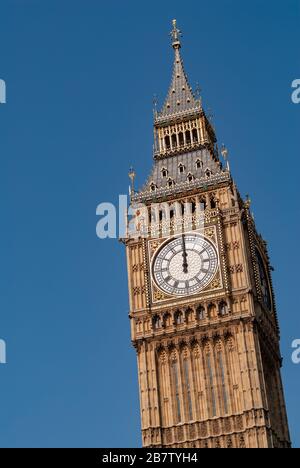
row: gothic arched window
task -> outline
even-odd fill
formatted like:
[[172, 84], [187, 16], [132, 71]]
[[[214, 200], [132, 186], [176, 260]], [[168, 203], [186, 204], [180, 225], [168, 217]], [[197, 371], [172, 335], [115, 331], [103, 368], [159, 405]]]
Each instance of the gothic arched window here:
[[197, 311], [197, 316], [198, 320], [204, 320], [205, 318], [205, 308], [202, 306], [198, 306]]
[[160, 316], [159, 315], [155, 315], [153, 318], [153, 328], [155, 329], [159, 329], [161, 326], [162, 325]]
[[193, 320], [193, 310], [190, 308], [188, 308], [186, 312], [186, 319], [187, 323], [191, 323]]
[[198, 142], [198, 137], [197, 130], [195, 129], [192, 130], [192, 135], [193, 141], [194, 143]]
[[176, 406], [176, 423], [180, 423], [181, 421], [181, 409], [180, 396], [179, 379], [179, 375], [178, 362], [174, 359], [171, 364], [172, 385], [174, 390], [173, 390], [175, 398]]
[[172, 138], [172, 144], [173, 148], [176, 148], [177, 146], [177, 138], [176, 134], [173, 134], [171, 138]]
[[209, 319], [216, 317], [217, 314], [216, 313], [217, 309], [215, 304], [211, 303], [210, 305], [209, 303], [208, 310], [208, 318], [211, 318]]
[[202, 205], [202, 209], [205, 210], [206, 210], [207, 206], [206, 198], [204, 197], [203, 196], [200, 200], [200, 204]]
[[226, 385], [225, 370], [222, 353], [222, 350], [220, 346], [216, 357], [217, 362], [221, 386], [220, 391], [221, 389], [221, 395], [223, 406], [224, 413], [227, 414], [228, 412], [228, 398]]
[[171, 145], [170, 144], [170, 138], [171, 137], [167, 136], [165, 138], [165, 143], [166, 149], [170, 149]]
[[172, 325], [172, 317], [170, 313], [166, 313], [164, 316], [164, 324], [167, 328], [168, 327]]
[[173, 179], [169, 178], [168, 181], [168, 187], [170, 187], [170, 188], [174, 186], [174, 184], [175, 184]]
[[211, 416], [214, 417], [216, 416], [216, 399], [214, 383], [214, 377], [211, 356], [210, 352], [206, 352], [206, 365], [208, 376], [209, 387], [210, 399], [209, 405]]
[[184, 320], [183, 313], [179, 311], [178, 310], [175, 314], [175, 322], [178, 326], [179, 325], [184, 323]]
[[203, 168], [203, 162], [199, 159], [196, 160], [196, 165], [197, 169], [199, 169]]
[[226, 302], [224, 301], [222, 301], [219, 305], [219, 314], [220, 316], [224, 316], [228, 314], [228, 307]]
[[192, 405], [191, 392], [189, 374], [189, 363], [187, 359], [184, 359], [183, 361], [184, 389], [185, 396], [187, 397], [188, 415], [189, 420], [192, 421], [193, 419], [193, 410]]
[[161, 170], [161, 174], [163, 178], [166, 178], [168, 174], [168, 170], [167, 169], [163, 167]]
[[189, 130], [188, 129], [185, 133], [186, 137], [186, 143], [189, 144], [191, 143], [191, 135]]
[[185, 167], [181, 162], [178, 166], [179, 173], [184, 173], [185, 169]]
[[214, 197], [213, 197], [210, 199], [211, 209], [215, 209], [216, 207], [216, 201]]

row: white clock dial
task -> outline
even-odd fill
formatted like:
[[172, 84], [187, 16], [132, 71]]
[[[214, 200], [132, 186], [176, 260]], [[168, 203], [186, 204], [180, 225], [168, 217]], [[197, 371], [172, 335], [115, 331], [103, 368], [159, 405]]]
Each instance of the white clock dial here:
[[218, 267], [218, 255], [216, 249], [212, 243], [198, 234], [185, 234], [175, 238], [163, 245], [155, 257], [152, 266], [152, 274], [155, 282], [160, 289], [166, 293], [180, 296], [194, 294], [200, 291], [206, 287], [216, 274]]

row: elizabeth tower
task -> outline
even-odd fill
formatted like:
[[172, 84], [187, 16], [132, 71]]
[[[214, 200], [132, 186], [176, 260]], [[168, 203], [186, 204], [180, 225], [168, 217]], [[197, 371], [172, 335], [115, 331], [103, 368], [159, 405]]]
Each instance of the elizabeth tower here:
[[218, 148], [214, 127], [204, 111], [198, 91], [194, 93], [188, 82], [180, 52], [180, 32], [173, 20], [172, 45], [174, 52], [174, 65], [170, 88], [163, 106], [154, 112], [154, 165], [148, 180], [139, 192], [134, 190], [134, 171], [129, 172], [132, 182], [130, 215], [127, 228], [126, 244], [129, 284], [131, 335], [137, 355], [143, 447], [252, 448], [289, 448], [290, 444], [288, 425], [280, 371], [282, 361], [279, 346], [279, 333], [269, 260], [266, 243], [257, 231], [250, 210], [250, 200], [241, 198], [231, 175], [226, 147]]

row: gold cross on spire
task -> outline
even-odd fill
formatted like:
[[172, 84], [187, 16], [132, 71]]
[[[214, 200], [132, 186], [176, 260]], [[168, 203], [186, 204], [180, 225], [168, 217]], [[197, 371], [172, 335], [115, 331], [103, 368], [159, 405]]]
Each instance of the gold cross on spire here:
[[174, 48], [178, 48], [181, 46], [180, 41], [180, 36], [182, 36], [182, 35], [181, 31], [177, 28], [177, 23], [176, 19], [173, 19], [172, 24], [173, 24], [173, 28], [171, 32], [172, 40], [172, 45]]

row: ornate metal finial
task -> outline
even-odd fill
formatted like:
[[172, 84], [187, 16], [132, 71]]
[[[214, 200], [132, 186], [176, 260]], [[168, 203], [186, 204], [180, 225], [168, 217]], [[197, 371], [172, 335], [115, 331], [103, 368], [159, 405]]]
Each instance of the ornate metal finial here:
[[251, 204], [251, 200], [248, 194], [246, 195], [246, 199], [244, 203], [244, 207], [247, 209], [250, 209]]
[[208, 118], [211, 123], [212, 123], [214, 115], [211, 108], [208, 108]]
[[136, 174], [132, 166], [131, 165], [128, 175], [131, 181], [130, 191], [130, 195], [133, 195], [134, 193], [134, 182]]
[[222, 144], [221, 153], [226, 163], [226, 168], [228, 172], [230, 171], [230, 167], [228, 157], [228, 150], [224, 144]]
[[199, 82], [196, 83], [195, 91], [195, 95], [196, 99], [200, 99], [201, 95], [201, 90]]
[[154, 94], [153, 97], [153, 111], [155, 117], [157, 113], [157, 111], [158, 99], [156, 94]]
[[228, 155], [228, 151], [225, 145], [223, 144], [222, 143], [221, 153], [225, 161], [226, 160], [227, 160]]
[[202, 105], [201, 90], [199, 83], [197, 81], [194, 93], [195, 99], [200, 103], [198, 104]]
[[180, 38], [182, 35], [181, 31], [177, 28], [177, 23], [176, 19], [173, 19], [172, 24], [173, 24], [173, 28], [171, 32], [172, 42], [173, 49], [174, 48], [180, 48], [181, 46], [180, 42]]

